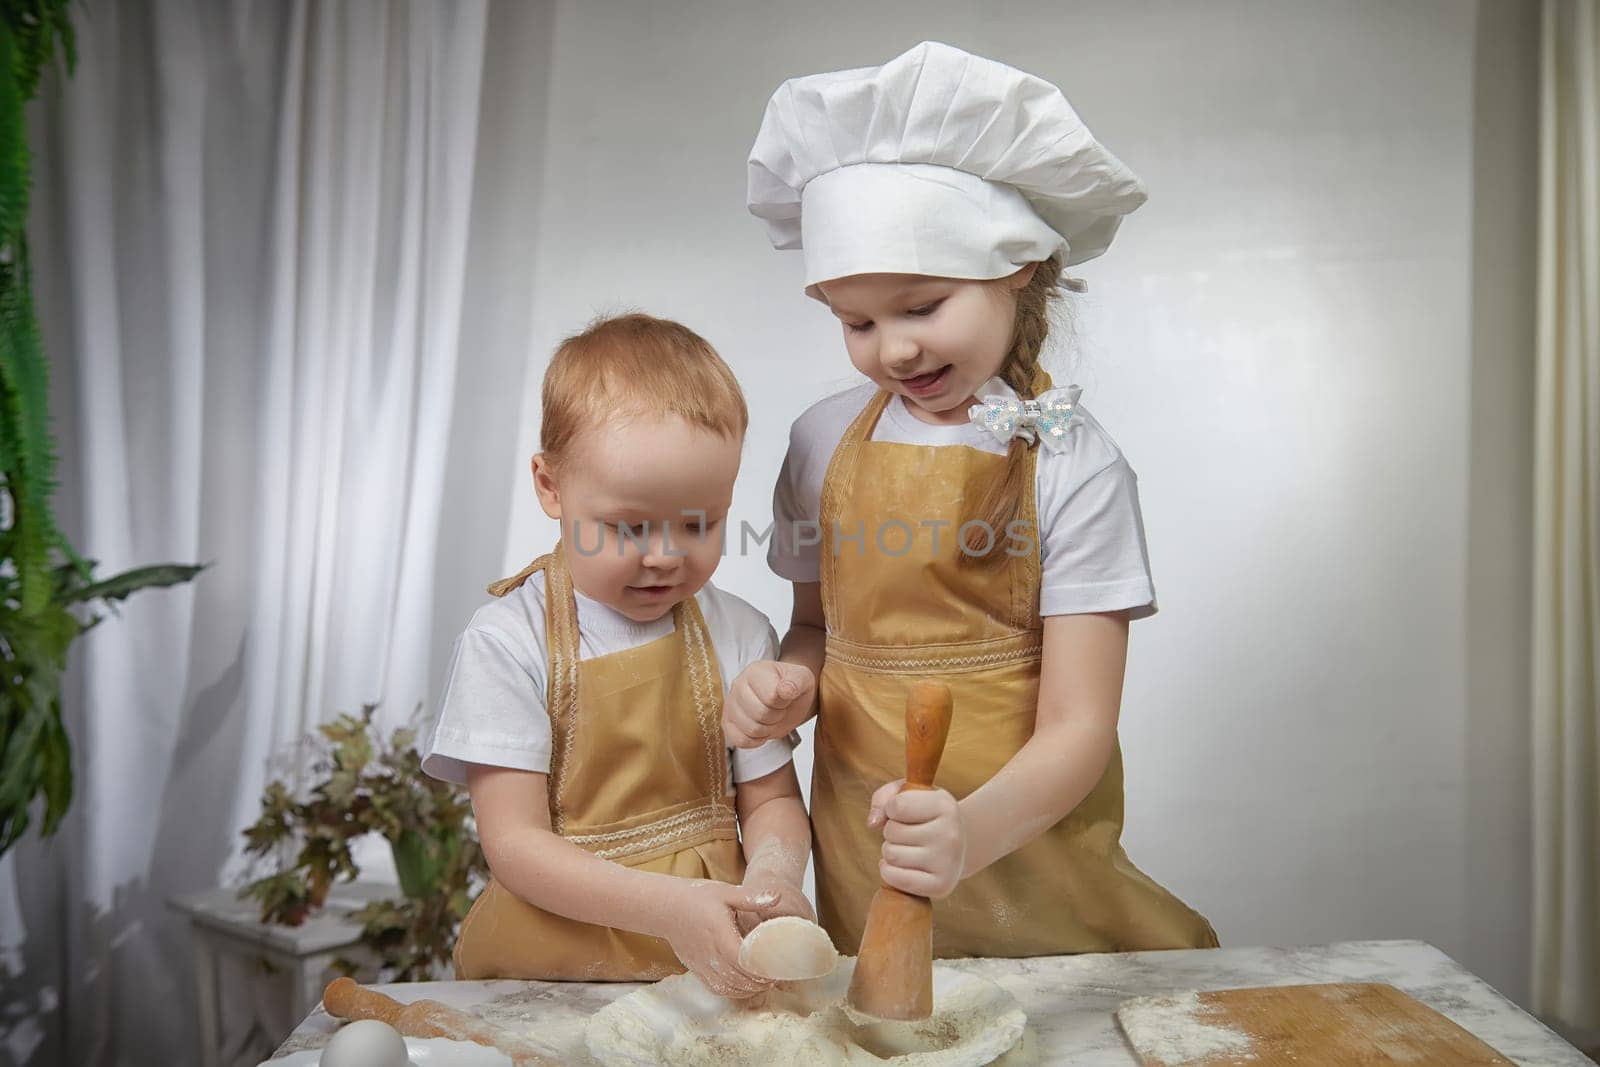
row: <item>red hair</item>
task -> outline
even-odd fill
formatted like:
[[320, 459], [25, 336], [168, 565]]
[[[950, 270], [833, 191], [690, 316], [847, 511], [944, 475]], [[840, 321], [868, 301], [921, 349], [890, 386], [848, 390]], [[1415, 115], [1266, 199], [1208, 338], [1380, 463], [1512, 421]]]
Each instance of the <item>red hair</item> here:
[[748, 425], [748, 410], [735, 375], [707, 341], [680, 323], [636, 313], [601, 319], [560, 343], [546, 372], [542, 388], [541, 449], [557, 467], [585, 428], [618, 417], [661, 417], [675, 414], [690, 424], [732, 440], [742, 440]]

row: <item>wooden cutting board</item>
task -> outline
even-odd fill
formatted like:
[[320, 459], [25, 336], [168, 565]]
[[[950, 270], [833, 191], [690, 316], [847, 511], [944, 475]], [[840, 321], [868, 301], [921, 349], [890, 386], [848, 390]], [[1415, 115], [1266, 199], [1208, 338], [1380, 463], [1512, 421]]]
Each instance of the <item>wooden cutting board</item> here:
[[1388, 984], [1351, 983], [1224, 990], [1126, 1001], [1115, 1016], [1145, 1067], [1268, 1067], [1273, 1064], [1324, 1065], [1447, 1064], [1462, 1067], [1513, 1063], [1457, 1025]]

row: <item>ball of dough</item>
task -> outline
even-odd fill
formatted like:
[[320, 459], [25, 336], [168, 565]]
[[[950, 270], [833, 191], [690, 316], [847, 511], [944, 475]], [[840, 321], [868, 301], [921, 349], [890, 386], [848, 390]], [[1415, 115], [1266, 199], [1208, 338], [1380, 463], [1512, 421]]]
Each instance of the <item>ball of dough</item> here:
[[404, 1039], [394, 1028], [383, 1022], [375, 1020], [357, 1020], [344, 1025], [325, 1046], [318, 1062], [318, 1067], [410, 1067], [410, 1060]]
[[831, 973], [837, 965], [839, 957], [827, 933], [817, 924], [796, 916], [785, 916], [764, 921], [746, 935], [741, 945], [739, 964], [746, 970], [773, 980], [794, 981], [815, 979]]

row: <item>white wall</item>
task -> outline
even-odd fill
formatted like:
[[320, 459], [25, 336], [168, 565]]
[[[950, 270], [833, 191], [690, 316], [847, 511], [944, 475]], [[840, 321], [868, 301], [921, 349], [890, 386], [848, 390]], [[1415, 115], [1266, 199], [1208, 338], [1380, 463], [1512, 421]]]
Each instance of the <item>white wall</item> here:
[[[554, 533], [528, 492], [524, 462], [537, 443], [537, 381], [551, 347], [598, 312], [632, 307], [683, 320], [713, 341], [744, 382], [754, 418], [734, 511], [761, 528], [791, 419], [810, 402], [853, 380], [832, 319], [800, 293], [799, 255], [773, 252], [743, 207], [744, 160], [768, 95], [784, 76], [882, 61], [924, 38], [943, 39], [1057, 80], [1097, 134], [1146, 180], [1152, 194], [1104, 260], [1088, 265], [1075, 379], [1139, 472], [1162, 614], [1136, 626], [1121, 729], [1128, 765], [1128, 847], [1135, 860], [1206, 913], [1229, 944], [1414, 937], [1438, 944], [1518, 999], [1525, 995], [1527, 801], [1518, 617], [1495, 602], [1519, 595], [1518, 451], [1527, 427], [1508, 402], [1525, 380], [1515, 329], [1529, 260], [1507, 255], [1528, 183], [1510, 153], [1529, 136], [1514, 103], [1532, 82], [1527, 50], [1483, 47], [1502, 92], [1475, 92], [1476, 3], [1086, 2], [862, 4], [820, 0], [809, 5], [556, 3], [542, 173], [528, 176], [539, 198], [532, 350], [517, 457], [505, 488], [516, 494], [502, 573], [545, 549]], [[717, 578], [783, 622], [789, 594], [756, 556], [728, 558]], [[1527, 15], [1486, 0], [1485, 23], [1527, 45]]]

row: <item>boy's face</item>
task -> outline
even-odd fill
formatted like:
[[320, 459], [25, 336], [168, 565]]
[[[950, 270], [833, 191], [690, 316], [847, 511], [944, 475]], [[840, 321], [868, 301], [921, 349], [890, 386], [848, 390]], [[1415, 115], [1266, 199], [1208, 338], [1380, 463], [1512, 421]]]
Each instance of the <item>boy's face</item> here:
[[673, 415], [662, 419], [651, 416], [620, 416], [592, 428], [579, 437], [557, 470], [542, 453], [532, 458], [535, 487], [545, 514], [561, 521], [568, 563], [576, 590], [638, 622], [654, 621], [694, 594], [708, 581], [720, 560], [725, 527], [741, 456], [741, 441], [725, 439]]

